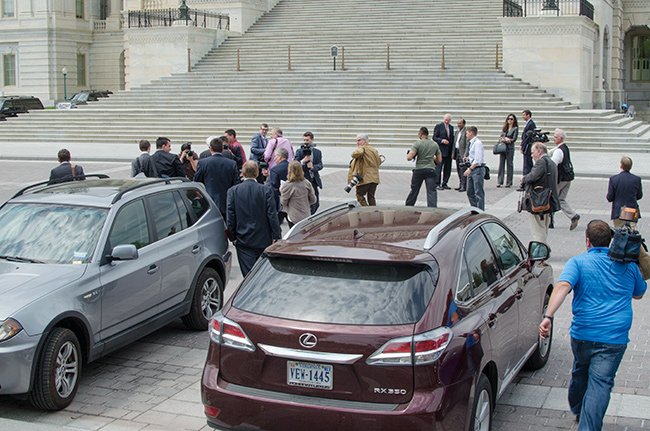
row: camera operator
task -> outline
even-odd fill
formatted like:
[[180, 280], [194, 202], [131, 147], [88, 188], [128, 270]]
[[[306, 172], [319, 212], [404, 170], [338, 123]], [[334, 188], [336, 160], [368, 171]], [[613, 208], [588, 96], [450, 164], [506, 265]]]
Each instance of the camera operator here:
[[319, 172], [323, 167], [322, 160], [322, 152], [316, 148], [316, 144], [314, 144], [314, 136], [312, 132], [308, 131], [303, 134], [303, 145], [296, 151], [294, 160], [299, 161], [301, 164], [305, 178], [310, 182], [314, 190], [316, 197], [316, 202], [310, 206], [311, 214], [314, 214], [317, 210], [319, 206], [319, 188], [322, 188], [322, 183]]
[[197, 167], [199, 157], [191, 148], [191, 142], [188, 142], [181, 145], [181, 153], [179, 154], [179, 158], [182, 164], [185, 171], [187, 177], [191, 180], [193, 180]]

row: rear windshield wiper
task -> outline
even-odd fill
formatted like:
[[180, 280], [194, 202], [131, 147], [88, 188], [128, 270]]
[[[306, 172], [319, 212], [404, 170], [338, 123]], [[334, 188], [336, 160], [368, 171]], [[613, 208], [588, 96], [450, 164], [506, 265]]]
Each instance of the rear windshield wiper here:
[[0, 259], [4, 259], [8, 261], [14, 262], [31, 263], [35, 263], [44, 264], [45, 262], [38, 260], [24, 257], [14, 256], [0, 255]]

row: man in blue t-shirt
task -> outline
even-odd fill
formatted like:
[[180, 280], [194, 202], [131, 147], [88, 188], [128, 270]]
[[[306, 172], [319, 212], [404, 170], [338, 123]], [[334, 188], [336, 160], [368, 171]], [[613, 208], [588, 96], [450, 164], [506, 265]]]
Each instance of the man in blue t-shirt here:
[[600, 430], [609, 401], [616, 373], [626, 349], [633, 316], [631, 299], [642, 299], [647, 287], [636, 264], [611, 261], [607, 254], [612, 235], [609, 225], [600, 219], [589, 222], [586, 231], [587, 253], [573, 257], [567, 262], [550, 298], [546, 313], [539, 327], [540, 337], [545, 338], [552, 330], [553, 316], [569, 292], [573, 291], [572, 311], [574, 316], [571, 327], [571, 344], [574, 357], [572, 376], [568, 391], [569, 405], [579, 421], [578, 431]]

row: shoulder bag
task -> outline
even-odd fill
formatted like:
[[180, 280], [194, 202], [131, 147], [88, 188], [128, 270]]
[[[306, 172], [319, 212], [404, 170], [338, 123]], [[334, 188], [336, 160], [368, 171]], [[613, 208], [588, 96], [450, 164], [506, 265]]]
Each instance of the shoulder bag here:
[[504, 142], [499, 142], [493, 146], [493, 154], [498, 155], [507, 153], [507, 144]]
[[530, 203], [530, 208], [533, 213], [544, 213], [550, 210], [551, 204], [551, 197], [552, 191], [549, 182], [550, 173], [547, 159], [545, 162], [545, 172], [546, 185], [544, 186], [540, 185], [535, 187], [527, 192], [526, 191], [527, 197]]

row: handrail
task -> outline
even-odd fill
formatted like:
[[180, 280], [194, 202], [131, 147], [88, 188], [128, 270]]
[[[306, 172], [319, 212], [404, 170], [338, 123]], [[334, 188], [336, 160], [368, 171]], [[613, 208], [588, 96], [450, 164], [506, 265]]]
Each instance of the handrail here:
[[503, 17], [523, 17], [555, 15], [558, 16], [584, 16], [592, 20], [594, 15], [594, 7], [589, 1], [585, 0], [503, 0]]
[[178, 21], [185, 21], [185, 26], [230, 30], [230, 16], [224, 15], [213, 12], [193, 9], [189, 10], [187, 17], [181, 17], [181, 13], [178, 8], [171, 9], [147, 10], [129, 10], [127, 19], [128, 23], [128, 28], [169, 27]]

